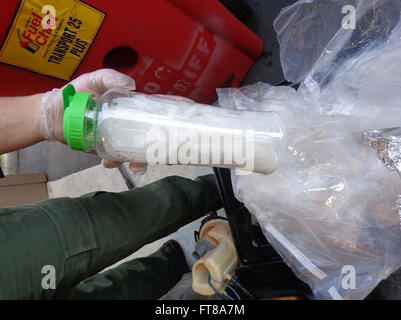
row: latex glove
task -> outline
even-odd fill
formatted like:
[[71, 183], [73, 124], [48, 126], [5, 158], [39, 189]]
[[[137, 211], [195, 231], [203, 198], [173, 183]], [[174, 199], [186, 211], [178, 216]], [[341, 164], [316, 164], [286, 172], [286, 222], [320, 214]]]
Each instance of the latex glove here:
[[[49, 140], [56, 140], [65, 143], [63, 132], [63, 116], [64, 110], [62, 94], [63, 88], [59, 89], [53, 89], [52, 91], [45, 93], [42, 97], [40, 113], [39, 128], [44, 139]], [[135, 90], [135, 81], [130, 77], [114, 70], [110, 69], [102, 69], [90, 73], [84, 74], [71, 81], [71, 84], [75, 86], [76, 91], [94, 93], [92, 94], [101, 95], [109, 89], [116, 88], [131, 90]]]
[[[65, 142], [63, 131], [63, 116], [64, 110], [62, 94], [63, 88], [59, 89], [53, 89], [52, 91], [45, 93], [42, 97], [40, 113], [39, 127], [43, 138], [47, 140]], [[130, 77], [114, 70], [110, 69], [102, 69], [90, 73], [84, 74], [71, 81], [71, 84], [75, 86], [76, 91], [89, 92], [97, 95], [101, 95], [109, 89], [116, 88], [131, 90], [135, 90], [135, 81]], [[134, 172], [142, 172], [145, 165], [130, 163], [130, 169]], [[111, 168], [119, 166], [122, 163], [111, 162], [103, 159], [103, 165], [107, 168]]]
[[[129, 165], [129, 169], [135, 174], [142, 175], [146, 173], [147, 169], [147, 164], [135, 163], [130, 163]], [[103, 160], [102, 163], [105, 168], [113, 168], [118, 167], [122, 164], [119, 162], [118, 162]]]

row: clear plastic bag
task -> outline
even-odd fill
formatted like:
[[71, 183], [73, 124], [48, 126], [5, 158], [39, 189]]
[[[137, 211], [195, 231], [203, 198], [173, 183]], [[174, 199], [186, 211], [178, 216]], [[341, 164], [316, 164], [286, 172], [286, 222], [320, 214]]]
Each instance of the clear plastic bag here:
[[[321, 86], [330, 79], [331, 74], [336, 71], [337, 67], [343, 65], [344, 61], [349, 60], [365, 51], [385, 42], [393, 29], [398, 23], [401, 6], [400, 0], [300, 0], [291, 6], [284, 8], [274, 22], [274, 26], [279, 41], [281, 62], [285, 77], [289, 82], [298, 83], [304, 80], [309, 75]], [[355, 29], [348, 29], [348, 17], [353, 18], [349, 9], [354, 8], [356, 22]]]
[[[232, 176], [234, 188], [237, 196], [256, 217], [270, 242], [299, 277], [310, 285], [316, 297], [320, 299], [363, 299], [380, 282], [401, 266], [401, 232], [398, 200], [401, 192], [401, 180], [397, 173], [389, 170], [379, 159], [370, 135], [364, 134], [364, 130], [374, 130], [401, 126], [401, 77], [401, 42], [400, 1], [339, 1], [316, 0], [298, 2], [289, 8], [284, 9], [275, 24], [281, 38], [282, 60], [288, 81], [303, 80], [298, 90], [287, 87], [275, 87], [260, 83], [240, 89], [218, 89], [220, 106], [231, 108], [276, 111], [286, 124], [287, 142], [280, 159], [281, 166], [271, 175]], [[352, 2], [357, 12], [356, 30], [346, 30], [341, 27], [341, 7]], [[328, 19], [329, 10], [340, 10]]]

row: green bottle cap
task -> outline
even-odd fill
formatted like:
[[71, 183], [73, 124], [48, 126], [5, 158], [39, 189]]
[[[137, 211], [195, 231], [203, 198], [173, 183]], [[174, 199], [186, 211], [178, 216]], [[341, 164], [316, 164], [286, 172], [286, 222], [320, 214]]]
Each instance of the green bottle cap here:
[[80, 92], [76, 92], [76, 91], [73, 85], [69, 84], [63, 91], [64, 114], [63, 121], [63, 131], [65, 140], [70, 147], [75, 150], [85, 151], [84, 145], [85, 127], [85, 112], [87, 108], [91, 95], [90, 93]]

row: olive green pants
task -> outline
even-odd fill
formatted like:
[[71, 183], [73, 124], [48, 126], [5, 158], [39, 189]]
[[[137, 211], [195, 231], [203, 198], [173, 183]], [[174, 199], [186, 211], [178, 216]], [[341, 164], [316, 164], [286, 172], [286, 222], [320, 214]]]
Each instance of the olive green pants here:
[[[121, 193], [108, 193], [100, 192], [79, 198], [59, 198], [20, 207], [0, 208], [0, 299], [158, 299], [174, 285], [181, 276], [160, 250], [149, 257], [132, 260], [104, 273], [98, 274], [101, 270], [130, 255], [145, 245], [168, 235], [212, 210], [218, 210], [221, 205], [214, 175], [208, 175], [191, 180], [176, 176], [163, 179], [144, 187]], [[51, 281], [53, 274], [55, 282]]]

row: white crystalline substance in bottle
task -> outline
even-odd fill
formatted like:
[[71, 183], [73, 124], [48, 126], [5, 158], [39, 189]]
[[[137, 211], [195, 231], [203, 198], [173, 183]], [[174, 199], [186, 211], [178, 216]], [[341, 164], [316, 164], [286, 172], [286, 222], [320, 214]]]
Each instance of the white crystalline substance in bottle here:
[[240, 111], [198, 104], [190, 100], [173, 98], [166, 96], [152, 96], [135, 93], [121, 95], [115, 92], [109, 92], [104, 96], [102, 110], [98, 117], [97, 151], [102, 158], [114, 161], [132, 161], [141, 163], [186, 164], [219, 167], [235, 168], [267, 174], [271, 173], [277, 167], [278, 157], [285, 134], [283, 124], [279, 115], [273, 112]]

